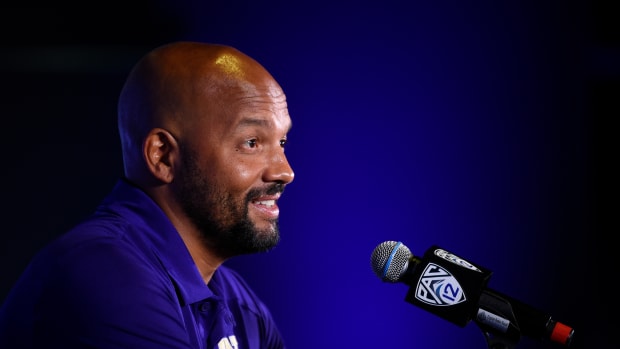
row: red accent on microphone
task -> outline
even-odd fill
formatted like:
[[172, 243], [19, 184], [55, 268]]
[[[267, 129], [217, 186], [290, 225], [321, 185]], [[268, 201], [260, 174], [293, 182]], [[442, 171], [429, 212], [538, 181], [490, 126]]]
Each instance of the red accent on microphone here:
[[569, 344], [570, 340], [572, 336], [573, 330], [572, 328], [563, 324], [557, 321], [554, 327], [550, 336], [551, 340], [562, 344]]

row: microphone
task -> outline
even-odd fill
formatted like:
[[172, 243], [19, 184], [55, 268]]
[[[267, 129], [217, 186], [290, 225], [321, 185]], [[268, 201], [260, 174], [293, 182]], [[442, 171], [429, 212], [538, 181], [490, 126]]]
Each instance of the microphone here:
[[486, 287], [492, 272], [437, 246], [433, 246], [427, 250], [422, 258], [415, 257], [407, 246], [397, 241], [385, 241], [374, 249], [371, 256], [371, 265], [374, 272], [382, 281], [394, 283], [401, 282], [410, 286], [405, 300], [457, 325], [463, 327], [472, 320], [480, 327], [489, 342], [504, 339], [514, 344], [523, 336], [539, 339], [547, 339], [569, 347], [575, 331], [570, 327], [555, 320], [548, 314], [501, 293]]

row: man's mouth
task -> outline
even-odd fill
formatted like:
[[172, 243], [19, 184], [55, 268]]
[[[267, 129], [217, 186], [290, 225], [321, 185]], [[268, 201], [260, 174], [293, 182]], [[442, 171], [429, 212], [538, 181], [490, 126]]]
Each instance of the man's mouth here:
[[257, 210], [256, 212], [261, 216], [270, 220], [275, 219], [279, 216], [279, 208], [277, 204], [277, 201], [279, 197], [279, 193], [275, 195], [264, 195], [251, 200], [250, 204]]
[[271, 207], [275, 205], [275, 200], [262, 200], [258, 201], [253, 201], [255, 204], [262, 205], [269, 207]]

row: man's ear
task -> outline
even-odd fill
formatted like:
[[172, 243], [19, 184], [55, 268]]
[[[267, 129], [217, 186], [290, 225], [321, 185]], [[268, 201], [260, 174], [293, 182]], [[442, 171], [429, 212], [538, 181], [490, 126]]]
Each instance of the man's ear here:
[[171, 183], [174, 177], [175, 162], [178, 157], [178, 145], [175, 139], [169, 131], [159, 128], [153, 128], [148, 134], [145, 140], [143, 148], [144, 156], [147, 167], [154, 177], [165, 183]]

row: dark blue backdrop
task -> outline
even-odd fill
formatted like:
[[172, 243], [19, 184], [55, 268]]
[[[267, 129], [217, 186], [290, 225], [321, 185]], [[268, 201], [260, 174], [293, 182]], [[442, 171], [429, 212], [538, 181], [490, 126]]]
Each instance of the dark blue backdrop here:
[[[401, 240], [418, 256], [435, 244], [494, 271], [489, 286], [551, 313], [555, 318], [576, 328], [580, 341], [590, 348], [608, 344], [605, 315], [616, 307], [595, 300], [603, 288], [594, 269], [605, 268], [607, 260], [596, 255], [594, 246], [614, 247], [601, 240], [604, 231], [602, 174], [607, 165], [605, 114], [608, 90], [617, 86], [618, 75], [599, 61], [601, 42], [600, 9], [577, 1], [388, 1], [377, 2], [341, 1], [229, 1], [225, 4], [206, 1], [107, 3], [98, 8], [79, 4], [69, 16], [69, 6], [12, 7], [13, 21], [2, 28], [9, 45], [3, 49], [3, 103], [8, 124], [2, 144], [7, 161], [1, 177], [5, 186], [3, 222], [6, 227], [0, 248], [5, 269], [0, 296], [1, 300], [34, 252], [93, 209], [122, 172], [115, 120], [115, 101], [128, 68], [148, 49], [170, 40], [198, 40], [231, 44], [260, 61], [285, 88], [294, 125], [287, 153], [297, 177], [281, 200], [282, 244], [267, 254], [240, 257], [227, 262], [242, 272], [272, 309], [291, 349], [340, 348], [486, 348], [484, 338], [473, 322], [463, 329], [405, 302], [406, 285], [382, 283], [371, 271], [370, 252], [384, 240]], [[523, 338], [518, 348], [551, 348], [556, 345]]]

